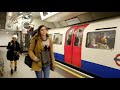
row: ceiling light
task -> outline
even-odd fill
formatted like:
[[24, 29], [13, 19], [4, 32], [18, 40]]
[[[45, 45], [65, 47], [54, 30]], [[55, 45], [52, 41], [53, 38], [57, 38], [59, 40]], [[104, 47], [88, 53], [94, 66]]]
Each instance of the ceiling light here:
[[12, 12], [10, 12], [9, 11], [8, 16], [12, 16]]

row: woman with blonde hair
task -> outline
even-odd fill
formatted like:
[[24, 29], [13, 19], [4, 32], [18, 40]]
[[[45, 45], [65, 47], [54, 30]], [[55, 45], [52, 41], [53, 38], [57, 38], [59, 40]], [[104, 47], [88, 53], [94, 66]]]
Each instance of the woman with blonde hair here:
[[11, 74], [13, 74], [13, 68], [16, 72], [17, 70], [17, 60], [19, 60], [19, 54], [22, 53], [20, 49], [20, 46], [18, 42], [17, 41], [17, 35], [13, 35], [12, 40], [8, 43], [7, 50], [8, 48], [7, 55], [7, 59], [10, 60]]
[[110, 49], [108, 45], [107, 44], [107, 40], [105, 35], [101, 40], [101, 44], [100, 42], [98, 46], [100, 47], [98, 48], [105, 49]]

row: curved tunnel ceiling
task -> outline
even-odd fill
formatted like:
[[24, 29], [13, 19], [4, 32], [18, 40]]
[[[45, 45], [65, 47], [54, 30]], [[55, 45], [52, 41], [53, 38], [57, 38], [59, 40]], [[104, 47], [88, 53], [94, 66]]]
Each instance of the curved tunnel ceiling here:
[[76, 17], [77, 16], [81, 14], [88, 13], [86, 12], [60, 12], [44, 20], [47, 22], [57, 22], [65, 20]]

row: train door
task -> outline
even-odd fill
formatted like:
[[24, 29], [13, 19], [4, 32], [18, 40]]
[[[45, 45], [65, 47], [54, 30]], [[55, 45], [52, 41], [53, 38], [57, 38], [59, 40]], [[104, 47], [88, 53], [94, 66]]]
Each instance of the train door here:
[[81, 67], [81, 59], [82, 51], [81, 53], [82, 49], [82, 40], [83, 32], [85, 28], [88, 24], [84, 24], [86, 25], [77, 26], [79, 27], [74, 31], [73, 38], [73, 46], [72, 50], [73, 48], [72, 59], [72, 65], [76, 66], [77, 67]]
[[76, 26], [74, 26], [69, 29], [68, 30], [66, 33], [65, 39], [64, 52], [64, 61], [67, 63], [71, 64], [72, 62], [72, 54], [73, 50], [72, 52], [73, 48], [72, 50], [73, 46], [73, 41], [72, 43], [73, 39], [73, 34], [74, 30], [78, 27]]
[[77, 67], [80, 67], [81, 65], [81, 56], [82, 42], [82, 34], [85, 27], [87, 27], [88, 24], [84, 24], [86, 25], [77, 26], [73, 29], [69, 29], [66, 34], [65, 47], [65, 55], [64, 53], [65, 57], [65, 62], [69, 63]]
[[72, 52], [73, 50], [72, 57], [72, 65], [79, 67], [81, 66], [81, 50], [82, 36], [82, 29], [81, 28], [77, 28], [79, 29], [75, 30], [73, 37], [73, 46], [72, 50], [73, 48]]

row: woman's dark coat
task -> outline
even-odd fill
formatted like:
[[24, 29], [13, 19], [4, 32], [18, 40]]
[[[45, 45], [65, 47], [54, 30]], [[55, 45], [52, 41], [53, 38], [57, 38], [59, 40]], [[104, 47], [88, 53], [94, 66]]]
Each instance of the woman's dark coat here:
[[[19, 60], [19, 54], [17, 55], [13, 52], [16, 51], [21, 53], [20, 46], [18, 42], [16, 40], [15, 43], [12, 41], [8, 43], [7, 50], [8, 48], [7, 55], [7, 59], [10, 60]], [[10, 44], [13, 43], [12, 45]], [[15, 44], [15, 45], [14, 46], [14, 44]], [[13, 58], [13, 56], [14, 56], [14, 57]]]

